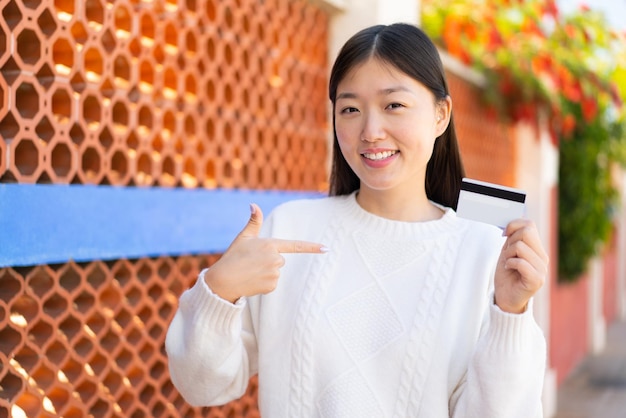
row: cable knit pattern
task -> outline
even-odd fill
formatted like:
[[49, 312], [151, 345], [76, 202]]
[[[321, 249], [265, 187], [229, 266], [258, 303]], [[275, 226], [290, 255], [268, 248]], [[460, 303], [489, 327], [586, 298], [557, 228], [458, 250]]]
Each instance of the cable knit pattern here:
[[520, 315], [503, 314], [493, 303], [493, 273], [503, 240], [498, 228], [457, 218], [453, 210], [447, 208], [440, 220], [418, 223], [391, 221], [362, 210], [353, 195], [293, 202], [278, 207], [264, 222], [262, 235], [319, 242], [331, 248], [328, 254], [286, 254], [278, 286], [272, 293], [248, 298], [232, 305], [212, 294], [202, 280], [183, 295], [165, 341], [174, 383], [185, 398], [201, 405], [219, 404], [242, 395], [242, 385], [256, 372], [259, 376], [259, 405], [263, 417], [308, 417], [541, 418], [541, 392], [546, 358], [545, 340], [530, 311]]
[[[307, 283], [295, 321], [300, 325], [294, 331], [292, 358], [293, 369], [291, 375], [291, 392], [289, 398], [289, 405], [290, 409], [285, 416], [303, 417], [312, 416], [313, 403], [311, 390], [312, 386], [312, 373], [313, 363], [312, 346], [316, 342], [312, 340], [314, 323], [313, 313], [319, 311], [325, 293], [332, 279], [330, 266], [339, 262], [339, 252], [333, 250], [324, 257], [318, 257], [311, 268], [308, 277], [304, 279]], [[326, 228], [320, 242], [332, 242], [335, 247], [340, 249], [346, 237], [346, 232], [340, 221], [340, 217], [336, 217]]]
[[395, 416], [399, 418], [411, 416], [418, 416], [426, 377], [426, 373], [429, 369], [433, 348], [433, 336], [440, 325], [441, 312], [444, 308], [445, 298], [453, 269], [453, 264], [458, 252], [458, 240], [456, 235], [437, 242], [427, 275], [427, 284], [421, 293], [418, 303], [419, 309], [412, 327], [408, 347], [419, 346], [418, 352], [408, 351], [404, 365], [401, 386], [401, 390], [396, 407]]

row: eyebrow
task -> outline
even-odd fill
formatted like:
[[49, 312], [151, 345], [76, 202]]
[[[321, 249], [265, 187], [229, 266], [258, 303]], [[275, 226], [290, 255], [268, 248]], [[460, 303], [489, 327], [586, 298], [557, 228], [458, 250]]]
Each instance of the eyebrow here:
[[[378, 94], [383, 96], [391, 94], [397, 92], [410, 92], [410, 89], [403, 86], [395, 86], [389, 88], [378, 90]], [[349, 92], [343, 92], [337, 95], [336, 100], [343, 99], [354, 99], [358, 97], [355, 93]]]

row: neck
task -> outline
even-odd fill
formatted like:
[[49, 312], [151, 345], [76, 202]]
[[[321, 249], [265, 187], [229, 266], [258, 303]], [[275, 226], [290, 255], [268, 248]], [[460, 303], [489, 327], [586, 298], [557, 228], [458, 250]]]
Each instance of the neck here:
[[385, 191], [366, 189], [360, 189], [356, 198], [357, 202], [364, 210], [378, 216], [392, 220], [411, 222], [421, 222], [439, 219], [443, 215], [443, 211], [438, 207], [429, 201], [424, 190], [409, 194], [405, 193], [401, 194]]

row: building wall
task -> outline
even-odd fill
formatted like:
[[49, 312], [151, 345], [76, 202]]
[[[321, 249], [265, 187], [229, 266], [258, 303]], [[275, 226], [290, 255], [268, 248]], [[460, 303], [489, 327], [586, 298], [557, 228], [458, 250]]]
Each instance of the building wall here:
[[619, 318], [618, 303], [618, 297], [619, 293], [618, 284], [618, 267], [619, 257], [618, 248], [619, 230], [615, 228], [609, 243], [602, 255], [603, 267], [602, 265], [604, 286], [602, 295], [603, 307], [602, 313], [608, 325]]
[[552, 280], [551, 287], [551, 322], [550, 345], [551, 349], [549, 355], [550, 362], [557, 371], [557, 385], [562, 382], [589, 351], [589, 332], [588, 325], [589, 301], [588, 278], [584, 277], [572, 284], [562, 284]]
[[453, 111], [459, 144], [467, 176], [476, 179], [506, 185], [512, 187], [517, 186], [516, 170], [517, 158], [516, 138], [513, 134], [514, 125], [503, 122], [490, 112], [483, 102], [480, 87], [458, 74], [453, 70], [447, 69], [447, 77], [451, 96], [453, 100]]

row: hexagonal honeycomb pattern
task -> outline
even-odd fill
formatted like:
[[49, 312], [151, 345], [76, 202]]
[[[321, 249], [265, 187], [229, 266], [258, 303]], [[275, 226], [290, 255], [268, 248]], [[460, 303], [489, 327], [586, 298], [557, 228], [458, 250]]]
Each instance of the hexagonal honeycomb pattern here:
[[0, 416], [7, 417], [174, 417], [258, 417], [256, 398], [256, 379], [252, 380], [247, 394], [240, 400], [218, 408], [193, 408], [187, 405], [170, 382], [163, 343], [167, 329], [175, 311], [180, 293], [192, 284], [199, 271], [216, 260], [216, 256], [123, 260], [107, 263], [99, 262], [0, 269]]
[[[0, 183], [94, 184], [98, 185], [321, 190], [326, 189], [326, 171], [324, 165], [308, 166], [310, 154], [325, 155], [327, 131], [326, 98], [328, 16], [307, 0], [117, 0], [0, 0]], [[0, 269], [0, 417], [231, 417], [257, 417], [256, 380], [252, 379], [248, 393], [240, 400], [219, 408], [190, 408], [170, 383], [163, 343], [179, 295], [216, 256], [127, 260]]]
[[324, 190], [327, 186], [325, 165], [308, 165], [310, 154], [325, 155], [327, 148], [327, 14], [306, 0], [117, 0], [0, 0], [0, 101], [0, 182], [183, 187]]

